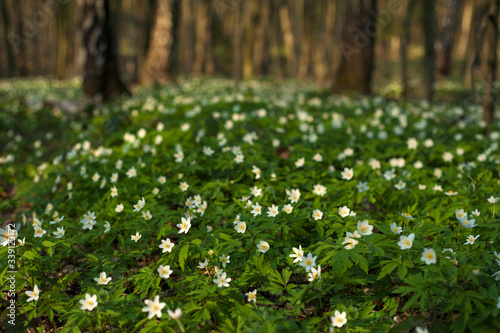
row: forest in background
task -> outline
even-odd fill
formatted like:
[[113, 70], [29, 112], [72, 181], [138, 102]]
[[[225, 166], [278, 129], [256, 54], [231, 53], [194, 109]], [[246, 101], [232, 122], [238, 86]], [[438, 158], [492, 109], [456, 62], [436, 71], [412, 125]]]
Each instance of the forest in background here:
[[[493, 85], [497, 68], [498, 31], [497, 27], [499, 0], [357, 0], [348, 2], [335, 0], [131, 0], [47, 0], [1, 1], [2, 23], [0, 27], [0, 78], [39, 76], [61, 79], [79, 76], [86, 77], [91, 70], [88, 63], [94, 52], [90, 43], [97, 38], [93, 29], [102, 29], [112, 45], [105, 46], [112, 56], [111, 68], [106, 70], [108, 81], [114, 71], [124, 85], [124, 91], [138, 83], [161, 83], [182, 76], [220, 76], [241, 79], [264, 77], [313, 80], [321, 86], [332, 87], [333, 92], [352, 91], [368, 94], [393, 80], [397, 83], [393, 93], [401, 97], [422, 97], [432, 101], [435, 80], [450, 76], [468, 89], [474, 87], [474, 80], [482, 89]], [[108, 12], [106, 22], [96, 19], [102, 11]], [[476, 67], [475, 80], [470, 76]]]

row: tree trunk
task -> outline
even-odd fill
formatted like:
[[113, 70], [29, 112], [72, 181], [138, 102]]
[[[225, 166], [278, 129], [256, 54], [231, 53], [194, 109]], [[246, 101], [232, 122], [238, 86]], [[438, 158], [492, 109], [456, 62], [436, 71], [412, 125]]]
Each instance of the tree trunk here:
[[[499, 22], [500, 0], [495, 0], [490, 3], [490, 9], [483, 22], [483, 30], [484, 34], [482, 39], [484, 59], [481, 63], [482, 71], [482, 76], [485, 82], [484, 86], [483, 109], [483, 118], [487, 125], [487, 134], [489, 134], [494, 118], [495, 105], [494, 100], [494, 85], [498, 64], [498, 56], [497, 52], [498, 48], [499, 28]], [[480, 44], [478, 48], [482, 48]]]
[[434, 92], [435, 68], [435, 60], [434, 37], [434, 0], [422, 0], [423, 8], [422, 20], [424, 36], [424, 53], [424, 69], [422, 85], [424, 97], [427, 101], [431, 102], [433, 98]]
[[269, 30], [269, 7], [260, 1], [258, 8], [260, 11], [257, 18], [258, 20], [255, 30], [255, 36], [253, 52], [253, 67], [255, 75], [264, 75], [264, 64], [266, 60], [265, 58], [267, 41], [267, 34]]
[[287, 71], [292, 75], [296, 72], [296, 65], [295, 48], [296, 42], [291, 22], [292, 20], [290, 13], [290, 2], [284, 4], [279, 7], [279, 20], [281, 27], [282, 34], [285, 48], [285, 54], [287, 63], [287, 67], [291, 70]]
[[93, 97], [99, 94], [106, 100], [125, 94], [130, 94], [120, 78], [118, 66], [118, 59], [117, 42], [113, 32], [114, 24], [111, 15], [111, 11], [109, 5], [109, 0], [89, 0], [85, 2], [83, 9], [83, 38], [86, 56], [85, 67], [85, 71], [83, 83], [83, 91], [89, 96]]
[[66, 65], [68, 45], [68, 40], [66, 34], [68, 27], [68, 15], [69, 13], [67, 5], [61, 6], [56, 14], [57, 36], [57, 61], [56, 78], [60, 80], [66, 77]]
[[[192, 18], [193, 5], [191, 0], [182, 0], [181, 3], [180, 22], [179, 33], [179, 62], [180, 72], [185, 75], [190, 75], [193, 71], [193, 16]], [[200, 24], [198, 16], [197, 22], [198, 26]], [[198, 28], [196, 31], [198, 39]]]
[[348, 91], [355, 92], [362, 94], [371, 94], [371, 85], [375, 54], [374, 50], [376, 30], [374, 15], [376, 15], [376, 0], [353, 0], [345, 4], [345, 12], [346, 24], [339, 47], [342, 53], [339, 67], [332, 88], [333, 93]]
[[401, 64], [400, 71], [401, 69], [402, 91], [402, 96], [406, 99], [409, 95], [408, 72], [407, 68], [408, 58], [408, 46], [410, 42], [410, 36], [411, 18], [413, 10], [414, 5], [414, 1], [409, 1], [406, 5], [406, 13], [403, 20], [402, 28], [400, 38], [400, 52]]
[[272, 0], [268, 1], [268, 6], [270, 6], [271, 24], [270, 30], [268, 34], [269, 38], [269, 44], [271, 61], [274, 75], [279, 79], [283, 78], [283, 72], [280, 55], [279, 28], [279, 0]]
[[467, 87], [472, 87], [471, 68], [479, 65], [474, 62], [477, 39], [478, 35], [480, 31], [481, 23], [489, 8], [489, 4], [491, 0], [473, 0], [473, 8], [470, 28], [467, 46], [467, 55], [466, 70], [465, 83]]
[[240, 6], [236, 6], [233, 10], [233, 70], [233, 77], [237, 80], [241, 79], [242, 75], [242, 33], [241, 10]]
[[460, 21], [460, 12], [463, 5], [463, 0], [447, 0], [445, 1], [444, 15], [439, 15], [438, 19], [440, 28], [439, 32], [439, 36], [436, 42], [436, 70], [439, 75], [444, 76], [448, 76], [451, 74], [452, 64], [452, 52], [454, 47], [455, 37], [456, 36]]
[[325, 36], [326, 27], [325, 16], [325, 10], [327, 6], [327, 0], [321, 0], [314, 3], [312, 19], [312, 37], [313, 43], [311, 53], [313, 61], [311, 65], [313, 70], [316, 83], [321, 86], [324, 84], [328, 70], [327, 71], [326, 50], [326, 45], [325, 40], [330, 38], [330, 36]]
[[158, 0], [156, 9], [155, 20], [150, 39], [148, 52], [142, 69], [141, 70], [139, 82], [143, 85], [150, 85], [154, 83], [164, 83], [168, 81], [170, 77], [168, 72], [170, 63], [172, 41], [172, 31], [173, 27], [172, 22], [171, 0]]
[[16, 71], [15, 54], [13, 46], [8, 36], [11, 29], [10, 24], [10, 15], [9, 11], [7, 7], [7, 1], [0, 1], [0, 9], [2, 13], [2, 17], [4, 24], [3, 23], [4, 34], [7, 51], [7, 73], [8, 77], [13, 77]]
[[308, 77], [311, 60], [312, 38], [312, 20], [313, 4], [309, 1], [302, 2], [303, 8], [303, 25], [302, 36], [301, 49], [298, 72], [298, 79], [304, 79], [307, 75]]

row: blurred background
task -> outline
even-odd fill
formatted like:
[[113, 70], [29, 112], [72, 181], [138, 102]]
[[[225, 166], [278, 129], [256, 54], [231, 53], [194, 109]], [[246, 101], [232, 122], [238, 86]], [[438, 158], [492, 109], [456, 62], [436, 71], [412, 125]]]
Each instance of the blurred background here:
[[[108, 98], [133, 92], [135, 86], [177, 81], [177, 77], [230, 77], [236, 79], [260, 78], [310, 80], [334, 92], [379, 93], [397, 97], [435, 98], [436, 87], [440, 88], [438, 98], [462, 98], [474, 88], [493, 99], [494, 83], [498, 69], [498, 14], [500, 1], [494, 0], [250, 0], [1, 0], [0, 5], [1, 16], [0, 33], [0, 78], [29, 77], [44, 77], [55, 79], [82, 77], [84, 93]], [[448, 96], [449, 90], [456, 94]]]

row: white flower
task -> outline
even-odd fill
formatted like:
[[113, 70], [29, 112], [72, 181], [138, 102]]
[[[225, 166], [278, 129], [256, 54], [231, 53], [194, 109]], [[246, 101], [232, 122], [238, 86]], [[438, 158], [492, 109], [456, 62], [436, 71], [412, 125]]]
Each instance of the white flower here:
[[400, 240], [398, 243], [398, 245], [402, 250], [409, 249], [412, 247], [415, 236], [415, 235], [416, 234], [412, 233], [408, 236], [400, 236]]
[[[43, 230], [43, 229], [39, 227], [35, 227], [34, 230], [35, 232], [34, 237], [38, 237], [42, 238], [43, 236], [46, 232], [46, 230]], [[85, 230], [85, 227], [84, 228]]]
[[415, 332], [418, 333], [429, 333], [429, 330], [425, 327], [421, 327], [417, 326], [415, 329]]
[[109, 232], [111, 228], [111, 224], [107, 221], [105, 221], [104, 228], [105, 226], [105, 230], [104, 233], [108, 233]]
[[33, 291], [26, 291], [26, 295], [30, 298], [27, 299], [27, 302], [36, 301], [39, 299], [40, 293], [39, 289], [37, 285], [35, 285], [33, 289]]
[[171, 252], [175, 244], [168, 238], [165, 240], [161, 239], [162, 244], [158, 246], [163, 250], [162, 253], [169, 252]]
[[293, 203], [297, 203], [300, 198], [301, 194], [299, 189], [294, 189], [290, 190], [286, 189], [286, 193], [288, 197], [288, 200], [292, 201], [290, 202]]
[[156, 295], [153, 301], [146, 299], [144, 302], [147, 306], [142, 308], [142, 312], [149, 312], [148, 316], [148, 320], [154, 317], [155, 315], [159, 318], [161, 318], [162, 314], [161, 310], [166, 306], [166, 303], [162, 302], [159, 301], [159, 297], [160, 296]]
[[246, 223], [243, 221], [237, 221], [235, 226], [234, 229], [239, 233], [245, 233], [246, 229]]
[[61, 222], [64, 218], [64, 216], [61, 217], [56, 219], [55, 219], [52, 221], [50, 221], [50, 224], [53, 224]]
[[253, 196], [258, 197], [262, 195], [262, 189], [260, 189], [256, 186], [252, 188], [251, 187], [250, 191]]
[[316, 270], [314, 267], [311, 267], [311, 271], [308, 273], [308, 277], [309, 277], [308, 281], [313, 282], [315, 280], [320, 278], [321, 276], [321, 267], [320, 264]]
[[436, 254], [433, 248], [424, 248], [424, 250], [421, 257], [421, 261], [424, 261], [427, 265], [434, 264], [437, 262]]
[[167, 279], [169, 278], [173, 271], [171, 270], [169, 265], [163, 266], [164, 265], [160, 265], [158, 269], [158, 274], [159, 272], [160, 277]]
[[184, 192], [185, 190], [186, 192], [189, 187], [189, 184], [188, 186], [187, 182], [181, 182], [179, 186], [180, 189], [182, 189], [180, 190]]
[[122, 204], [118, 204], [115, 208], [115, 212], [119, 213], [123, 211], [124, 207], [124, 205]]
[[257, 290], [255, 289], [254, 291], [250, 291], [245, 294], [248, 298], [247, 302], [252, 302], [256, 303], [256, 298]]
[[261, 175], [261, 170], [257, 167], [254, 165], [252, 167], [252, 173], [256, 174], [255, 175], [255, 179], [260, 179]]
[[150, 220], [152, 217], [152, 213], [151, 215], [150, 211], [145, 211], [147, 212], [142, 212], [142, 215], [145, 220]]
[[407, 143], [408, 149], [412, 150], [416, 149], [418, 145], [418, 141], [414, 138], [409, 138], [407, 141]]
[[314, 219], [315, 220], [321, 220], [323, 216], [323, 213], [318, 209], [317, 209], [313, 211], [313, 215], [312, 215]]
[[63, 227], [59, 227], [56, 229], [58, 230], [52, 233], [55, 235], [55, 238], [61, 238], [63, 237], [65, 233], [65, 229]]
[[294, 263], [298, 262], [303, 260], [304, 253], [300, 244], [298, 249], [294, 247], [292, 250], [294, 251], [294, 253], [289, 255], [290, 257], [295, 258], [293, 262]]
[[135, 206], [134, 204], [134, 208], [136, 208], [132, 211], [136, 212], [140, 211], [145, 205], [145, 200], [143, 196], [142, 199], [141, 198]]
[[131, 240], [134, 240], [137, 244], [137, 241], [143, 236], [138, 232], [137, 231], [135, 235], [131, 235]]
[[480, 216], [480, 211], [479, 213], [478, 209], [476, 209], [472, 212], [471, 213], [471, 214], [476, 216]]
[[348, 181], [353, 178], [353, 170], [352, 168], [350, 169], [346, 167], [342, 173], [341, 172], [342, 178], [343, 179], [344, 179]]
[[360, 181], [356, 186], [359, 193], [362, 193], [369, 190], [371, 188], [366, 184], [368, 183], [364, 182]]
[[326, 187], [320, 184], [316, 184], [318, 185], [314, 185], [313, 189], [313, 193], [320, 196], [324, 196], [327, 192], [327, 191]]
[[175, 320], [179, 319], [182, 315], [182, 310], [179, 308], [178, 307], [175, 311], [171, 311], [170, 309], [167, 310], [167, 314], [173, 319]]
[[372, 234], [373, 226], [369, 224], [368, 220], [363, 220], [365, 221], [358, 221], [357, 223], [357, 227], [360, 234], [364, 236]]
[[112, 279], [111, 277], [107, 277], [105, 272], [101, 272], [99, 276], [93, 279], [100, 285], [105, 285], [109, 283]]
[[254, 217], [258, 215], [261, 215], [262, 211], [261, 210], [262, 207], [260, 206], [258, 202], [254, 205], [252, 205], [252, 209], [253, 208], [251, 212], [252, 213]]
[[260, 242], [261, 243], [257, 244], [258, 252], [260, 252], [264, 253], [268, 251], [270, 247], [268, 243], [269, 242], [264, 241], [260, 241]]
[[405, 188], [406, 187], [406, 183], [400, 180], [399, 182], [394, 185], [395, 188], [399, 190], [401, 190]]
[[223, 267], [225, 268], [228, 262], [229, 263], [230, 263], [230, 259], [229, 261], [230, 256], [225, 256], [223, 253], [223, 255], [219, 257], [219, 261], [220, 260]]
[[474, 244], [475, 240], [477, 240], [477, 238], [481, 235], [472, 236], [474, 235], [470, 235], [466, 238], [466, 242], [463, 244], [466, 245], [470, 244], [470, 245]]
[[278, 215], [279, 214], [279, 210], [278, 206], [274, 205], [272, 205], [272, 206], [268, 208], [268, 213], [267, 213], [269, 217], [274, 217]]
[[350, 250], [354, 248], [358, 243], [358, 240], [355, 239], [351, 237], [347, 236], [344, 240], [342, 244], [347, 244], [343, 247], [345, 247], [345, 249]]
[[111, 197], [115, 197], [118, 196], [118, 192], [116, 186], [113, 186], [111, 189]]
[[135, 168], [136, 167], [133, 167], [129, 169], [126, 174], [128, 178], [132, 178], [137, 176], [137, 172]]
[[460, 221], [461, 225], [465, 228], [472, 228], [476, 226], [475, 223], [475, 219], [471, 219], [465, 218], [461, 220]]
[[306, 257], [302, 256], [302, 260], [299, 265], [300, 266], [305, 267], [307, 273], [308, 272], [309, 272], [314, 265], [315, 267], [315, 263], [317, 256], [313, 257], [312, 253], [308, 253], [308, 254]]
[[179, 232], [177, 233], [183, 233], [187, 234], [191, 226], [191, 222], [189, 216], [186, 220], [184, 217], [181, 217], [181, 223], [176, 225], [178, 226], [176, 227], [180, 228]]
[[208, 259], [204, 259], [206, 260], [203, 262], [199, 262], [198, 268], [203, 269], [204, 269], [208, 266], [209, 262]]
[[455, 214], [456, 218], [460, 221], [466, 219], [467, 217], [467, 213], [464, 212], [464, 209], [459, 209], [461, 210], [456, 209]]
[[86, 293], [84, 301], [83, 299], [79, 301], [82, 305], [80, 309], [82, 310], [86, 310], [91, 311], [98, 305], [97, 299], [97, 295], [90, 296], [90, 294]]
[[490, 196], [487, 200], [488, 202], [492, 204], [496, 204], [499, 201], [500, 197], [496, 197], [496, 198], [492, 196]]
[[294, 207], [290, 204], [287, 204], [283, 206], [282, 210], [286, 212], [288, 214], [290, 214], [292, 212], [293, 208]]
[[344, 207], [339, 207], [339, 214], [341, 217], [345, 217], [349, 215], [350, 213], [350, 209], [346, 207], [348, 206], [342, 206]]
[[391, 231], [396, 234], [398, 234], [402, 232], [402, 227], [398, 227], [396, 223], [397, 222], [393, 222], [390, 227], [391, 227]]
[[213, 280], [218, 286], [219, 287], [229, 287], [229, 283], [231, 280], [231, 278], [227, 278], [225, 272], [221, 272], [223, 273], [217, 273], [217, 278]]
[[305, 162], [305, 158], [303, 157], [299, 159], [295, 162], [296, 167], [299, 168], [303, 166]]
[[346, 316], [346, 312], [344, 310], [341, 314], [338, 310], [335, 310], [334, 316], [330, 317], [333, 326], [340, 328], [347, 322]]

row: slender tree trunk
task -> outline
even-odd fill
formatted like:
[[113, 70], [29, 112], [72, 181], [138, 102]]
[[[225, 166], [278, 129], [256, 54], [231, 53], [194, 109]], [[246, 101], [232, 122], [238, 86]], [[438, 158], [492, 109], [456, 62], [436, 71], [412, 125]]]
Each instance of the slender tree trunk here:
[[253, 67], [255, 75], [262, 75], [264, 72], [264, 65], [267, 41], [267, 34], [269, 30], [269, 7], [264, 3], [261, 0], [258, 7], [260, 12], [257, 18], [258, 20], [255, 31], [255, 38], [253, 52]]
[[423, 88], [424, 97], [427, 101], [431, 102], [433, 98], [434, 92], [435, 70], [435, 60], [434, 37], [434, 0], [422, 0], [423, 8], [422, 22], [424, 33], [424, 44], [425, 50], [424, 59]]
[[66, 34], [68, 27], [68, 19], [69, 13], [67, 5], [63, 5], [65, 6], [61, 6], [56, 14], [57, 34], [57, 63], [56, 76], [58, 80], [65, 78], [66, 74], [67, 61], [68, 41]]
[[149, 46], [145, 62], [142, 69], [141, 68], [140, 80], [139, 80], [142, 85], [149, 85], [155, 83], [164, 83], [168, 81], [170, 77], [168, 72], [170, 63], [172, 40], [172, 31], [173, 27], [172, 22], [171, 0], [159, 0], [157, 4], [154, 26], [152, 30]]
[[4, 32], [4, 40], [6, 45], [7, 51], [7, 73], [8, 77], [13, 77], [16, 71], [15, 54], [13, 46], [10, 41], [8, 35], [9, 37], [9, 31], [11, 31], [10, 15], [9, 10], [7, 6], [7, 1], [0, 1], [0, 9], [2, 13], [3, 26]]
[[495, 0], [473, 0], [473, 8], [470, 28], [468, 41], [467, 46], [467, 56], [465, 82], [466, 86], [472, 87], [472, 81], [470, 68], [479, 64], [474, 63], [477, 38], [480, 31], [481, 23], [489, 8], [489, 2]]
[[404, 98], [408, 98], [410, 92], [408, 80], [408, 46], [410, 42], [410, 37], [411, 33], [410, 29], [411, 25], [411, 18], [413, 10], [414, 5], [414, 1], [409, 1], [406, 5], [406, 12], [403, 21], [401, 33], [400, 38], [400, 50], [401, 66], [400, 68], [401, 72], [402, 88], [402, 95]]
[[375, 42], [376, 28], [373, 15], [376, 14], [376, 0], [355, 0], [345, 3], [345, 13], [346, 25], [343, 33], [342, 40], [339, 47], [342, 53], [339, 70], [337, 72], [331, 92], [336, 93], [346, 91], [356, 92], [362, 94], [371, 94], [371, 85], [375, 54], [374, 49]]
[[83, 85], [83, 91], [88, 95], [92, 97], [100, 94], [104, 100], [107, 100], [129, 92], [123, 83], [120, 78], [118, 66], [118, 56], [116, 39], [113, 34], [114, 23], [111, 17], [111, 11], [109, 5], [109, 0], [89, 0], [85, 2], [83, 9], [83, 39], [86, 53], [85, 70]]
[[271, 25], [269, 33], [269, 42], [270, 54], [273, 71], [277, 78], [283, 78], [283, 72], [281, 60], [280, 56], [279, 27], [279, 0], [270, 0], [268, 4], [270, 6], [271, 20]]
[[290, 12], [290, 6], [293, 10], [293, 4], [289, 1], [279, 7], [279, 20], [281, 27], [282, 34], [285, 48], [285, 54], [287, 62], [287, 66], [289, 69], [288, 73], [291, 75], [296, 72], [296, 65], [295, 48], [296, 42], [294, 33], [291, 22], [292, 20]]
[[303, 16], [303, 25], [302, 36], [301, 49], [298, 72], [298, 79], [304, 79], [309, 74], [309, 70], [311, 59], [312, 39], [312, 19], [313, 3], [309, 1], [302, 2], [304, 7], [302, 11], [304, 15]]
[[233, 10], [233, 20], [234, 18], [233, 25], [233, 77], [237, 80], [242, 79], [242, 33], [241, 10], [240, 6], [236, 6]]
[[440, 15], [438, 19], [440, 28], [439, 36], [436, 42], [436, 70], [439, 75], [444, 76], [448, 76], [451, 74], [452, 64], [452, 52], [454, 48], [455, 37], [458, 29], [460, 20], [459, 16], [463, 0], [446, 0], [445, 2], [444, 15]]
[[[193, 71], [193, 18], [192, 13], [193, 9], [193, 5], [191, 0], [182, 0], [181, 3], [180, 24], [179, 31], [179, 52], [180, 72], [185, 75], [190, 75]], [[197, 24], [200, 24], [198, 16]], [[198, 39], [198, 28], [196, 31]]]
[[327, 68], [326, 45], [326, 39], [331, 39], [330, 35], [325, 37], [326, 26], [325, 17], [325, 8], [327, 8], [327, 0], [321, 0], [314, 4], [313, 10], [312, 31], [313, 46], [311, 51], [312, 59], [313, 59], [312, 66], [316, 83], [321, 86], [324, 84], [328, 70]]
[[[487, 124], [487, 134], [489, 134], [494, 118], [495, 107], [494, 98], [494, 83], [496, 78], [496, 74], [498, 66], [498, 50], [499, 28], [499, 22], [500, 0], [495, 0], [490, 3], [489, 10], [483, 21], [483, 34], [482, 39], [484, 59], [481, 63], [482, 75], [485, 82], [484, 86], [483, 109], [483, 118]], [[481, 45], [477, 47], [480, 49]]]

